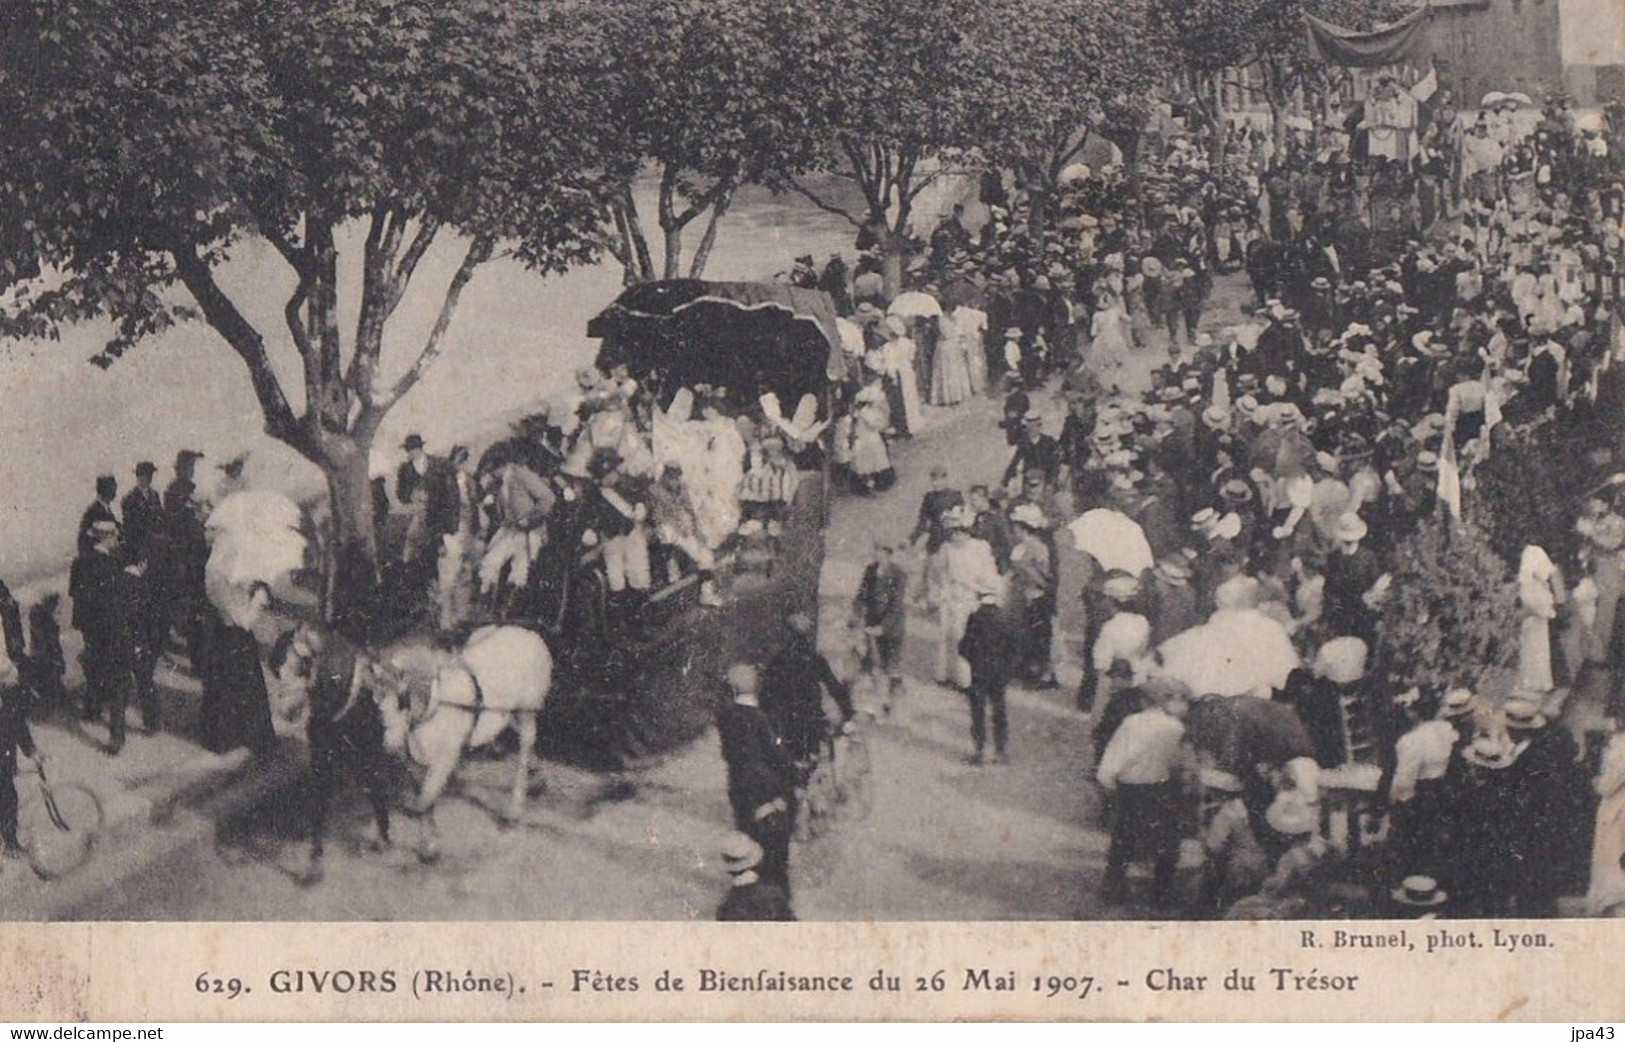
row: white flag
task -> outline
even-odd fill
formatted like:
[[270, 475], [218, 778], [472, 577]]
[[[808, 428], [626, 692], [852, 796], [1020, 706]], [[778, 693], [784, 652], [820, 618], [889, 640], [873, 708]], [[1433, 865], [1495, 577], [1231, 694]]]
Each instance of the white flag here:
[[1410, 88], [1410, 95], [1419, 103], [1425, 103], [1437, 92], [1439, 85], [1436, 69], [1430, 66], [1428, 73]]

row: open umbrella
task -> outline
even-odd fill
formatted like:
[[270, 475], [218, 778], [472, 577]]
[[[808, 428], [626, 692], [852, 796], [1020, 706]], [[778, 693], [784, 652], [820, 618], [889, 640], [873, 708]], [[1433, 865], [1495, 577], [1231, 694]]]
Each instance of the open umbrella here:
[[227, 535], [216, 538], [207, 563], [206, 573], [232, 585], [249, 586], [261, 582], [274, 586], [305, 565], [306, 540], [298, 531], [285, 530], [279, 534]]
[[216, 608], [235, 615], [246, 603], [248, 589], [260, 582], [274, 588], [286, 582], [293, 573], [304, 567], [307, 541], [302, 531], [303, 513], [296, 503], [280, 493], [264, 490], [247, 490], [227, 496], [212, 512], [207, 523], [212, 535], [210, 555], [205, 568], [205, 591]]
[[1106, 571], [1119, 570], [1135, 574], [1154, 566], [1155, 556], [1141, 526], [1131, 518], [1117, 511], [1100, 508], [1086, 512], [1068, 525], [1078, 550], [1091, 556]]
[[1313, 745], [1307, 730], [1291, 706], [1284, 703], [1254, 698], [1211, 698], [1197, 701], [1191, 706], [1186, 721], [1186, 738], [1197, 751], [1211, 754], [1214, 767], [1238, 777], [1249, 776], [1257, 763], [1278, 766], [1298, 757], [1313, 757]]
[[303, 522], [303, 513], [298, 504], [284, 494], [269, 490], [254, 489], [236, 492], [226, 497], [210, 512], [205, 526], [211, 531], [241, 533], [264, 532], [273, 533], [283, 530], [299, 530]]
[[1505, 101], [1508, 97], [1505, 93], [1497, 91], [1492, 91], [1485, 94], [1481, 100], [1481, 108], [1488, 108]]
[[1280, 688], [1300, 661], [1287, 633], [1279, 621], [1254, 608], [1219, 610], [1206, 623], [1172, 637], [1160, 647], [1166, 674], [1188, 685], [1195, 694], [1237, 696], [1264, 689]]
[[888, 315], [905, 318], [920, 317], [941, 317], [942, 311], [939, 302], [929, 294], [917, 291], [903, 292], [893, 300], [887, 310]]
[[1513, 92], [1505, 95], [1504, 101], [1511, 102], [1523, 107], [1531, 107], [1535, 104], [1532, 99], [1528, 94], [1521, 92]]

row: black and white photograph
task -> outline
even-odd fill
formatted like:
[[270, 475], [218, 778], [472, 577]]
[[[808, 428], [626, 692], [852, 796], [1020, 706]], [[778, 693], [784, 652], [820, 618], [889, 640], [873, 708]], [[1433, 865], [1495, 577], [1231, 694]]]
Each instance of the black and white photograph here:
[[0, 920], [16, 922], [746, 922], [1528, 920], [1625, 916], [1625, 3], [1604, 0], [3, 0], [0, 20]]

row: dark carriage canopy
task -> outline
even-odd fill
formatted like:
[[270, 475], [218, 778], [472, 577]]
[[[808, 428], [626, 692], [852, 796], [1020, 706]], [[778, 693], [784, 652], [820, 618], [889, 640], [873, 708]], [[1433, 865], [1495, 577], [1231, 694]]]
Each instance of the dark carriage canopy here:
[[831, 380], [839, 380], [845, 373], [835, 306], [825, 292], [773, 283], [730, 283], [670, 279], [632, 287], [588, 324], [588, 335], [603, 340], [598, 362], [602, 369], [623, 362], [640, 381], [655, 369], [665, 370], [668, 395], [680, 387], [706, 384], [730, 388], [730, 397], [749, 401], [768, 391], [776, 392], [788, 410], [806, 392], [820, 397]]

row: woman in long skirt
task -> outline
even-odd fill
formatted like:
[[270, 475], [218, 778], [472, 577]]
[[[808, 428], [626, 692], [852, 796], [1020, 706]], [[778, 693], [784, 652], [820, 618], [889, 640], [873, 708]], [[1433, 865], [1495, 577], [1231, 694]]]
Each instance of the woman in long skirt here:
[[865, 490], [872, 491], [889, 485], [892, 477], [892, 465], [884, 433], [891, 425], [892, 419], [885, 391], [878, 380], [873, 380], [855, 396], [849, 427], [849, 465], [854, 475]]
[[243, 746], [261, 754], [275, 745], [268, 689], [261, 666], [258, 643], [249, 626], [269, 603], [269, 589], [257, 583], [248, 594], [246, 609], [238, 611], [211, 611], [203, 627], [205, 634], [202, 667], [202, 700], [200, 710], [200, 742], [214, 753], [224, 753]]
[[1596, 793], [1602, 798], [1596, 812], [1590, 881], [1587, 897], [1587, 911], [1594, 916], [1625, 916], [1625, 730], [1621, 730], [1618, 717], [1609, 719], [1613, 732], [1604, 753], [1600, 772], [1594, 783]]
[[[943, 330], [933, 357], [933, 364], [930, 399], [933, 404], [943, 406], [957, 405], [970, 397], [974, 391], [967, 353], [965, 336], [958, 324], [959, 309], [943, 319]], [[976, 343], [980, 342], [979, 330], [976, 335]]]

